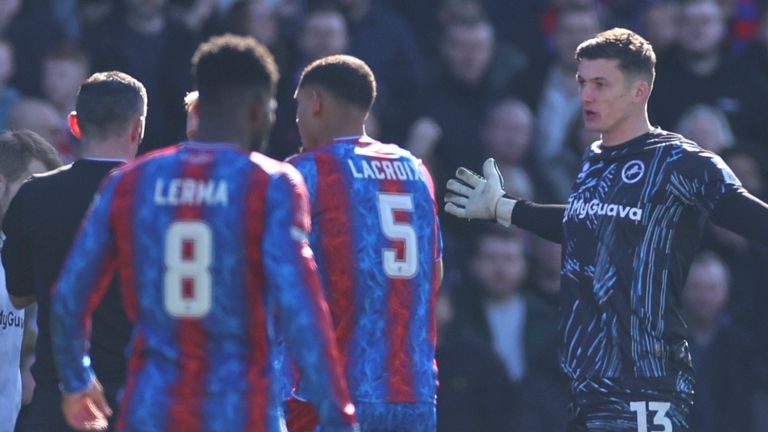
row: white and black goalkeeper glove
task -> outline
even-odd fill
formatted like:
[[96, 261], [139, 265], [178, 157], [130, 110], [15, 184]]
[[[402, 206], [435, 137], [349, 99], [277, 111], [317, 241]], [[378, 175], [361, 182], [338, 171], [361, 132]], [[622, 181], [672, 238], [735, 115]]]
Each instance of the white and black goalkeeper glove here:
[[483, 163], [483, 177], [463, 167], [458, 168], [455, 174], [456, 178], [447, 181], [447, 192], [444, 199], [446, 203], [445, 211], [459, 218], [493, 220], [505, 226], [511, 225], [511, 214], [517, 200], [509, 197], [504, 197], [503, 180], [494, 159], [490, 158]]

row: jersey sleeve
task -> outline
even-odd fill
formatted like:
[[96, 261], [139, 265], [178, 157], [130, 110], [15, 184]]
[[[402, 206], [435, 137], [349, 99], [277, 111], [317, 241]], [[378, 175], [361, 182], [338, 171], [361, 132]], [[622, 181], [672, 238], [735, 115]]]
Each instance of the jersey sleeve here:
[[2, 230], [6, 237], [2, 247], [2, 263], [6, 274], [7, 288], [10, 295], [17, 297], [26, 297], [35, 295], [34, 287], [32, 254], [29, 247], [29, 243], [24, 226], [26, 219], [24, 215], [27, 197], [29, 190], [29, 183], [25, 183], [11, 202], [4, 219]]
[[70, 250], [58, 279], [52, 291], [51, 315], [51, 331], [54, 357], [63, 392], [76, 393], [86, 389], [94, 376], [88, 351], [88, 341], [90, 334], [91, 315], [103, 296], [114, 272], [114, 241], [110, 225], [110, 212], [113, 196], [119, 177], [114, 175], [109, 177], [95, 197]]
[[680, 184], [691, 185], [687, 187], [683, 186], [682, 190], [691, 190], [691, 197], [695, 204], [706, 210], [707, 214], [711, 214], [721, 200], [732, 195], [745, 192], [741, 183], [732, 171], [719, 156], [709, 152], [703, 151], [697, 154], [696, 163], [687, 163], [683, 172], [685, 182], [673, 182], [673, 184]]
[[718, 225], [753, 241], [768, 245], [768, 225], [764, 222], [768, 220], [768, 204], [746, 192], [733, 194], [726, 199], [721, 200], [713, 211], [711, 217], [713, 222]]
[[307, 192], [302, 178], [293, 167], [286, 166], [285, 172], [277, 175], [271, 180], [267, 196], [267, 207], [262, 248], [269, 292], [278, 307], [279, 325], [290, 354], [301, 370], [303, 389], [311, 402], [317, 407], [321, 425], [332, 430], [344, 430], [355, 422], [353, 409], [341, 369], [332, 328], [328, 307], [323, 297], [320, 279], [308, 240], [310, 221]]

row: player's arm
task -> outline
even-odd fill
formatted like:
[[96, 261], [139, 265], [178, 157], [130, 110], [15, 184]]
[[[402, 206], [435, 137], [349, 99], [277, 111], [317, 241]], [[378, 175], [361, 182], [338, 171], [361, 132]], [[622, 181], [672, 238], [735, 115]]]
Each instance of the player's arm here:
[[6, 236], [2, 249], [2, 261], [6, 276], [7, 287], [11, 302], [18, 310], [36, 302], [33, 279], [32, 256], [29, 250], [29, 244], [25, 234], [24, 225], [25, 220], [24, 213], [29, 186], [26, 182], [11, 202], [4, 219], [3, 230]]
[[530, 231], [548, 240], [558, 243], [562, 243], [562, 223], [565, 210], [565, 205], [543, 205], [519, 199], [505, 195], [503, 188], [503, 180], [494, 159], [487, 159], [483, 165], [483, 177], [463, 167], [457, 169], [456, 178], [448, 180], [447, 187], [448, 191], [445, 196], [445, 211], [459, 218], [490, 220], [506, 226], [513, 224]]
[[111, 412], [105, 401], [101, 387], [95, 377], [88, 354], [91, 315], [103, 297], [114, 272], [114, 243], [109, 221], [112, 197], [119, 177], [111, 176], [106, 182], [95, 198], [75, 240], [52, 292], [51, 311], [51, 330], [54, 358], [63, 394], [62, 405], [66, 419], [75, 429], [100, 430], [106, 427], [106, 418]]
[[355, 426], [354, 410], [349, 397], [346, 382], [342, 373], [328, 308], [323, 296], [319, 274], [308, 241], [309, 224], [308, 199], [303, 180], [294, 168], [286, 168], [287, 173], [279, 175], [272, 180], [268, 191], [263, 244], [264, 266], [270, 290], [277, 303], [279, 324], [290, 353], [298, 364], [302, 375], [302, 389], [319, 411], [321, 431], [353, 431]]
[[749, 239], [768, 245], [768, 209], [768, 204], [750, 194], [743, 190], [732, 193], [720, 200], [714, 208], [711, 214], [712, 221], [719, 226], [727, 229], [743, 236]]

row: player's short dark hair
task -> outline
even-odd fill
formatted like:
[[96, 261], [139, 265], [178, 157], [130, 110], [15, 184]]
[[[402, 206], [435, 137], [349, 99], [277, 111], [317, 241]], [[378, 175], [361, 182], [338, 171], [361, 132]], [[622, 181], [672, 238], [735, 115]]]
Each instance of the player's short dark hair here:
[[279, 76], [278, 69], [272, 55], [266, 47], [251, 37], [227, 34], [213, 37], [199, 46], [192, 58], [192, 73], [195, 80], [200, 102], [204, 103], [210, 100], [220, 98], [223, 93], [230, 93], [241, 88], [251, 87], [263, 93], [263, 97], [271, 98], [274, 94]]
[[35, 159], [40, 161], [44, 165], [47, 170], [52, 170], [61, 166], [61, 161], [55, 148], [38, 134], [29, 130], [22, 129], [22, 130], [0, 132], [0, 174], [9, 182], [17, 181], [26, 170], [31, 160]]
[[147, 94], [145, 88], [139, 81], [127, 74], [117, 71], [95, 73], [88, 78], [81, 85], [77, 98], [76, 110], [80, 131], [84, 136], [93, 135], [102, 137], [123, 131], [137, 115], [146, 115]]
[[307, 66], [303, 71], [298, 87], [317, 86], [329, 92], [339, 99], [351, 105], [362, 109], [366, 111], [370, 110], [377, 95], [377, 84], [373, 73], [367, 64], [358, 58], [347, 55], [334, 55], [319, 59]]
[[639, 35], [629, 30], [621, 28], [615, 28], [599, 33], [593, 38], [583, 42], [576, 48], [575, 57], [578, 62], [584, 59], [592, 60], [601, 59], [617, 59], [619, 63], [619, 68], [624, 74], [646, 76], [649, 80], [649, 84], [652, 86], [655, 76], [656, 55], [650, 43]]

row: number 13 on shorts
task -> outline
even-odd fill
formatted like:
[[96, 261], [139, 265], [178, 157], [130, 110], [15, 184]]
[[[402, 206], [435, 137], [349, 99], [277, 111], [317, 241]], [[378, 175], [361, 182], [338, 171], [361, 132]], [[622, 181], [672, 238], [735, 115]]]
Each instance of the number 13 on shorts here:
[[663, 432], [673, 432], [672, 424], [670, 420], [666, 415], [671, 405], [669, 402], [639, 401], [635, 402], [630, 402], [630, 410], [636, 413], [637, 417], [637, 432], [649, 432], [647, 421], [648, 412], [655, 412], [653, 420], [653, 425], [663, 427]]

